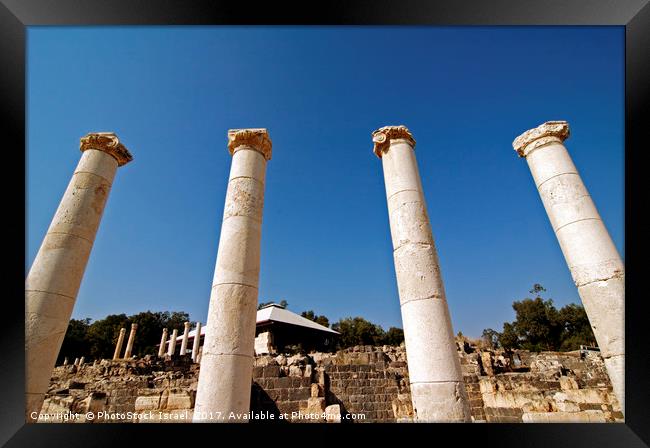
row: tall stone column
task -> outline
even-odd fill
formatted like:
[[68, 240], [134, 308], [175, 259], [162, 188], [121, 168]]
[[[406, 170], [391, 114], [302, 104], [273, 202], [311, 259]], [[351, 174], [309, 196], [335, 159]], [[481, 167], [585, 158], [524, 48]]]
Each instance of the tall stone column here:
[[116, 360], [120, 358], [120, 355], [125, 336], [126, 330], [125, 328], [121, 328], [119, 334], [114, 353], [113, 360]]
[[128, 359], [131, 358], [132, 351], [136, 333], [138, 325], [134, 322], [131, 326], [131, 328], [124, 355], [124, 359]]
[[563, 142], [570, 134], [567, 121], [549, 121], [522, 134], [514, 140], [513, 145], [519, 156], [526, 159], [535, 183], [583, 304], [602, 354], [615, 393], [624, 413], [624, 391], [625, 339], [624, 329], [625, 271], [623, 262]]
[[158, 357], [163, 357], [165, 353], [165, 345], [167, 341], [168, 333], [168, 329], [164, 328], [162, 333], [159, 350], [158, 353]]
[[167, 354], [170, 356], [174, 355], [175, 351], [176, 344], [176, 340], [178, 336], [178, 330], [174, 329], [171, 336], [169, 341], [168, 352]]
[[266, 164], [271, 157], [272, 145], [266, 129], [238, 129], [228, 131], [228, 149], [233, 157], [227, 191], [217, 259], [211, 294], [206, 331], [201, 359], [193, 421], [213, 421], [244, 422], [248, 419], [228, 420], [230, 412], [244, 414], [249, 412], [252, 375], [260, 261], [260, 247]]
[[406, 126], [386, 126], [373, 132], [374, 152], [382, 161], [387, 198], [394, 259], [401, 309], [413, 406], [419, 422], [471, 422], [467, 395], [458, 356], [436, 250], [431, 229], [414, 150], [415, 141]]
[[33, 412], [39, 413], [49, 384], [50, 376], [68, 326], [83, 275], [117, 168], [126, 164], [132, 160], [132, 156], [113, 133], [91, 133], [80, 139], [81, 158], [62, 199], [26, 279], [25, 304], [26, 398], [26, 421], [35, 422], [30, 416]]
[[196, 322], [195, 338], [194, 338], [192, 350], [192, 354], [191, 354], [193, 362], [197, 362], [198, 353], [200, 344], [201, 327], [201, 323], [200, 322]]
[[184, 356], [187, 352], [187, 348], [189, 339], [190, 323], [185, 321], [184, 326], [184, 331], [181, 345], [180, 354]]

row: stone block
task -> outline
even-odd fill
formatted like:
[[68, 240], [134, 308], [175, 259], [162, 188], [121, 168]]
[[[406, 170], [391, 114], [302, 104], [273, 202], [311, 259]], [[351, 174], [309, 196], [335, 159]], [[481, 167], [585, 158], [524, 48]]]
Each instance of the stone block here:
[[341, 412], [340, 405], [336, 404], [335, 405], [331, 405], [326, 407], [325, 409], [326, 421], [328, 423], [340, 423], [341, 421]]
[[141, 396], [136, 398], [135, 403], [135, 411], [155, 410], [159, 409], [160, 401], [160, 395], [156, 396]]
[[185, 393], [174, 393], [168, 395], [165, 409], [170, 410], [188, 409], [192, 409], [193, 405], [191, 397]]
[[263, 376], [266, 378], [275, 378], [280, 377], [280, 366], [273, 365], [263, 366]]
[[563, 376], [559, 378], [559, 382], [561, 390], [575, 390], [579, 389], [578, 384], [574, 378], [565, 376]]

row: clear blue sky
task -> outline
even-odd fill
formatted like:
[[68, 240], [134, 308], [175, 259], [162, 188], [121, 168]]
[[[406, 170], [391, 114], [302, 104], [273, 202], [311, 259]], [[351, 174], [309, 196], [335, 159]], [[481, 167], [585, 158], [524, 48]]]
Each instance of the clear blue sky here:
[[131, 27], [30, 28], [28, 34], [27, 268], [31, 264], [80, 156], [78, 139], [89, 131], [115, 131], [134, 156], [134, 162], [118, 170], [72, 317], [100, 319], [108, 314], [171, 310], [187, 310], [193, 319], [205, 323], [231, 158], [225, 146], [228, 128], [268, 127], [273, 144], [273, 158], [268, 164], [262, 240], [260, 301], [287, 300], [292, 311], [311, 309], [331, 319], [360, 315], [385, 327], [401, 325], [381, 162], [372, 152], [371, 132], [384, 125], [405, 124], [417, 139], [416, 151], [454, 327], [468, 336], [479, 336], [486, 326], [500, 330], [503, 322], [514, 318], [511, 302], [527, 296], [532, 283], [542, 283], [558, 305], [580, 301], [524, 159], [518, 159], [510, 143], [518, 134], [547, 120], [568, 120], [573, 132], [566, 144], [622, 256], [624, 241], [624, 33], [623, 27]]

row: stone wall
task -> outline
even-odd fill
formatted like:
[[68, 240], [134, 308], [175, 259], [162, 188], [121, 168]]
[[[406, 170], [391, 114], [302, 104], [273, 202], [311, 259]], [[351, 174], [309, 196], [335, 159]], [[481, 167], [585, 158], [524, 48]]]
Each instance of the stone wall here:
[[[405, 422], [413, 420], [405, 351], [403, 347], [382, 347], [360, 346], [330, 354], [324, 353], [289, 356], [258, 355], [254, 362], [250, 420], [288, 420], [294, 422], [335, 421], [346, 422]], [[471, 408], [472, 420], [478, 422], [605, 422], [623, 421], [623, 416], [612, 390], [602, 359], [598, 354], [562, 353], [544, 352], [538, 354], [520, 351], [511, 354], [489, 351], [480, 351], [466, 345], [459, 345], [458, 350]], [[140, 360], [105, 360], [79, 367], [74, 365], [55, 368], [40, 421], [58, 421], [51, 417], [78, 412], [79, 417], [68, 421], [89, 421], [85, 415], [91, 411], [94, 422], [191, 422], [196, 392], [199, 365], [192, 363], [189, 356], [148, 357]]]

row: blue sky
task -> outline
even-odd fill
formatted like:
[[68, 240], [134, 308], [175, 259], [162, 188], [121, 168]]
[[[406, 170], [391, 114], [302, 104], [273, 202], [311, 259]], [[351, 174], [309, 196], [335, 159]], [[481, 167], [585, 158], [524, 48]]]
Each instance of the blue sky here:
[[522, 132], [547, 120], [569, 120], [572, 133], [566, 144], [622, 256], [624, 241], [624, 31], [621, 27], [32, 27], [28, 29], [28, 111], [26, 269], [30, 266], [79, 158], [79, 138], [90, 131], [115, 131], [134, 156], [134, 161], [118, 170], [72, 317], [100, 319], [109, 314], [172, 310], [189, 311], [192, 320], [206, 320], [231, 156], [225, 147], [228, 128], [267, 127], [273, 142], [273, 157], [267, 167], [259, 301], [287, 300], [292, 311], [311, 309], [333, 320], [360, 315], [385, 327], [401, 325], [381, 162], [372, 152], [371, 132], [384, 125], [405, 124], [414, 134], [419, 165], [455, 332], [478, 337], [487, 326], [500, 330], [503, 322], [513, 320], [512, 301], [527, 296], [532, 283], [542, 283], [557, 305], [580, 301], [524, 159], [518, 159], [510, 143]]

